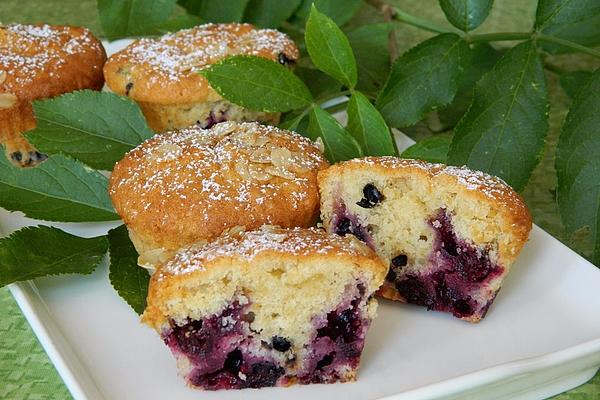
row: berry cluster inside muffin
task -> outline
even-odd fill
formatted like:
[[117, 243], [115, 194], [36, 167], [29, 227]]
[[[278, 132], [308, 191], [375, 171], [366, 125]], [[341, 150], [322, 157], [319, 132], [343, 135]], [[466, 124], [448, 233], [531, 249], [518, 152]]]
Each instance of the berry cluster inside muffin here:
[[358, 293], [362, 287], [363, 295], [359, 294], [351, 300], [345, 299], [334, 310], [314, 316], [310, 342], [305, 344], [298, 350], [291, 339], [277, 335], [263, 339], [258, 331], [253, 329], [254, 313], [250, 310], [250, 304], [241, 305], [239, 298], [231, 302], [222, 312], [200, 320], [188, 320], [182, 326], [171, 320], [169, 329], [162, 335], [164, 341], [178, 359], [189, 368], [184, 372], [186, 380], [192, 385], [208, 390], [254, 388], [273, 386], [288, 386], [294, 383], [328, 383], [346, 380], [346, 371], [357, 369], [370, 319], [365, 308], [364, 287], [358, 285]]

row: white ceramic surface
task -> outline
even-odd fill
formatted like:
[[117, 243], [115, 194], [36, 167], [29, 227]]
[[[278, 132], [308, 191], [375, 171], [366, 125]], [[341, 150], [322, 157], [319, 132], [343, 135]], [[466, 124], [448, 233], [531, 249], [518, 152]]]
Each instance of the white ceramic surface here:
[[[426, 312], [423, 308], [382, 301], [378, 317], [373, 323], [363, 355], [358, 383], [211, 393], [199, 393], [186, 387], [176, 373], [175, 361], [155, 333], [139, 323], [136, 315], [116, 294], [108, 283], [106, 264], [90, 276], [66, 276], [38, 279], [33, 282], [12, 285], [11, 290], [67, 385], [77, 399], [225, 399], [248, 398], [320, 399], [335, 396], [346, 399], [540, 399], [578, 385], [592, 377], [600, 363], [600, 271], [542, 230], [536, 227], [488, 315], [480, 324], [472, 325], [442, 313]], [[76, 224], [59, 224], [62, 229], [91, 237], [104, 231], [109, 226], [91, 226]], [[0, 211], [0, 229], [6, 233], [29, 221], [19, 216]]]
[[[239, 391], [201, 392], [188, 389], [177, 375], [174, 360], [155, 332], [139, 323], [136, 315], [111, 288], [105, 264], [90, 276], [59, 276], [11, 285], [10, 289], [47, 352], [76, 399], [241, 399], [398, 399], [541, 399], [582, 384], [593, 376], [600, 365], [600, 270], [595, 267], [539, 228], [534, 227], [530, 239], [486, 318], [480, 324], [472, 325], [445, 314], [426, 312], [423, 308], [381, 301], [379, 317], [373, 322], [363, 355], [359, 379], [357, 383]], [[16, 213], [10, 214], [0, 209], [0, 237], [22, 226], [37, 223]], [[101, 234], [116, 224], [52, 224], [70, 232], [86, 236]], [[405, 147], [411, 141], [399, 134], [400, 147]], [[109, 53], [127, 42], [121, 42], [109, 47]]]

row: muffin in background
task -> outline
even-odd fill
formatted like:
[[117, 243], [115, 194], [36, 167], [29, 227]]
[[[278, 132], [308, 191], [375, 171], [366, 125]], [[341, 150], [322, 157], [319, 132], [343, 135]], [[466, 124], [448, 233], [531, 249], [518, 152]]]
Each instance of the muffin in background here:
[[233, 23], [229, 24], [208, 24], [167, 34], [159, 38], [145, 38], [138, 40], [110, 57], [104, 68], [107, 85], [115, 93], [128, 96], [139, 104], [151, 128], [157, 133], [182, 128], [195, 124], [206, 129], [218, 122], [227, 121], [260, 121], [274, 124], [278, 122], [280, 114], [250, 111], [223, 99], [198, 72], [226, 57], [236, 55], [253, 55], [277, 61], [285, 65], [292, 65], [299, 56], [298, 48], [287, 35], [272, 29], [256, 29], [253, 25]]
[[30, 25], [13, 24], [0, 27], [0, 142], [5, 148], [8, 158], [19, 166], [32, 166], [45, 159], [45, 155], [39, 153], [21, 134], [36, 127], [36, 123], [31, 101], [49, 98], [77, 90], [86, 89], [100, 90], [104, 83], [102, 68], [106, 59], [105, 51], [101, 43], [87, 29], [76, 27], [46, 25], [48, 24]]
[[319, 198], [317, 184], [317, 172], [329, 166], [320, 148], [309, 139], [292, 132], [254, 122], [229, 122], [218, 123], [209, 130], [194, 126], [157, 135], [131, 151], [115, 165], [110, 180], [109, 192], [116, 210], [127, 226], [132, 240], [140, 256], [137, 263], [152, 270], [182, 247], [200, 241], [212, 241], [226, 231], [243, 227], [247, 230], [256, 229], [265, 224], [287, 227], [309, 227], [316, 221], [319, 211]]

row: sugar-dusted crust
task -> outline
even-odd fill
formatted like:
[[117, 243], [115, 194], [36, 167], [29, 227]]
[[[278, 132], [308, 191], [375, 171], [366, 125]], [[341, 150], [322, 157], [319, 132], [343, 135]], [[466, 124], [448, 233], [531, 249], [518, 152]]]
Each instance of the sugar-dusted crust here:
[[[322, 307], [329, 301], [331, 306], [338, 302], [347, 279], [363, 278], [367, 293], [374, 292], [381, 285], [388, 268], [371, 249], [353, 237], [340, 237], [316, 228], [300, 228], [284, 229], [276, 227], [265, 226], [258, 230], [223, 236], [208, 244], [193, 245], [181, 250], [172, 258], [161, 266], [151, 278], [148, 296], [148, 305], [142, 320], [159, 331], [165, 328], [169, 318], [179, 320], [188, 316], [196, 318], [219, 311], [240, 287], [264, 286], [262, 292], [250, 293], [254, 297], [267, 295], [269, 291], [285, 291], [277, 295], [309, 308], [315, 313], [314, 307]], [[265, 272], [262, 268], [275, 268], [269, 274], [281, 283], [279, 288], [268, 283], [264, 284]], [[282, 305], [264, 303], [262, 307], [279, 307]], [[202, 287], [211, 293], [199, 293]]]
[[325, 186], [333, 182], [336, 175], [340, 175], [346, 171], [353, 172], [368, 170], [387, 177], [418, 177], [424, 185], [434, 192], [438, 191], [458, 192], [463, 196], [488, 204], [501, 216], [502, 223], [501, 230], [510, 233], [511, 240], [501, 244], [498, 250], [500, 257], [508, 264], [512, 264], [527, 240], [532, 226], [531, 216], [522, 197], [500, 178], [464, 167], [447, 166], [443, 164], [429, 163], [420, 160], [404, 159], [393, 157], [366, 157], [337, 164], [319, 173], [320, 191], [327, 190]]
[[210, 241], [226, 230], [238, 226], [251, 230], [266, 224], [307, 227], [313, 224], [318, 214], [319, 200], [317, 185], [317, 172], [328, 165], [320, 149], [308, 139], [294, 133], [255, 123], [224, 122], [206, 130], [195, 127], [155, 136], [127, 154], [114, 168], [110, 182], [110, 194], [116, 209], [132, 233], [140, 254], [161, 248], [168, 253], [200, 240]]
[[87, 29], [76, 27], [45, 25], [17, 25], [0, 26], [0, 69], [6, 72], [6, 77], [0, 85], [0, 93], [12, 93], [20, 100], [33, 100], [51, 97], [67, 92], [85, 88], [101, 90], [104, 81], [101, 69], [107, 56], [101, 44]]
[[157, 39], [146, 38], [135, 41], [125, 49], [111, 56], [105, 66], [104, 71], [108, 86], [116, 93], [127, 95], [136, 101], [163, 104], [180, 104], [219, 100], [220, 96], [211, 88], [206, 80], [197, 72], [204, 68], [230, 55], [254, 55], [278, 61], [281, 53], [290, 61], [298, 59], [299, 53], [293, 41], [286, 35], [277, 31], [268, 29], [256, 29], [251, 24], [207, 24], [165, 35]]
[[36, 126], [31, 101], [51, 97], [76, 90], [89, 89], [100, 90], [104, 83], [102, 67], [106, 59], [105, 51], [101, 44], [87, 29], [75, 27], [46, 25], [25, 25], [15, 24], [0, 27], [0, 141], [6, 146], [9, 153], [20, 150], [23, 158], [20, 162], [26, 162], [27, 152], [33, 149], [20, 134]]

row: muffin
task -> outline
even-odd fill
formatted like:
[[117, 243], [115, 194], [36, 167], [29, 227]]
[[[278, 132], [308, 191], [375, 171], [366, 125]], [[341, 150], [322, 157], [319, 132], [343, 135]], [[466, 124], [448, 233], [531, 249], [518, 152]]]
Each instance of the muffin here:
[[15, 25], [0, 26], [0, 142], [5, 148], [8, 158], [18, 165], [31, 166], [45, 158], [22, 136], [22, 132], [33, 129], [36, 125], [31, 101], [52, 97], [69, 92], [82, 89], [100, 90], [104, 83], [102, 67], [106, 59], [106, 54], [100, 42], [87, 30], [83, 28], [42, 24], [36, 25]]
[[383, 281], [387, 268], [374, 252], [354, 238], [328, 234], [320, 229], [285, 229], [265, 226], [256, 231], [224, 236], [207, 245], [193, 245], [181, 251], [158, 269], [151, 279], [148, 296], [148, 305], [142, 319], [159, 333], [177, 359], [180, 372], [190, 386], [208, 390], [253, 388], [355, 380], [367, 331], [376, 311], [377, 304], [372, 295]]
[[136, 41], [123, 50], [111, 56], [103, 69], [108, 87], [116, 93], [128, 96], [139, 104], [151, 128], [156, 132], [182, 128], [195, 124], [207, 129], [218, 121], [260, 121], [276, 124], [279, 119], [279, 113], [266, 113], [251, 111], [229, 102], [221, 97], [198, 72], [226, 57], [236, 55], [254, 55], [277, 61], [285, 65], [292, 65], [300, 54], [294, 43], [287, 35], [272, 29], [257, 29], [251, 24], [207, 24], [165, 35], [159, 38], [145, 38]]
[[342, 235], [352, 234], [366, 243], [378, 253], [390, 268], [380, 293], [385, 298], [421, 305], [433, 310], [449, 312], [461, 319], [476, 322], [483, 318], [499, 290], [503, 281], [526, 241], [532, 226], [531, 217], [521, 197], [499, 178], [462, 167], [455, 167], [390, 157], [370, 157], [337, 164], [319, 174], [319, 186], [321, 197], [321, 213], [324, 225], [328, 231]]
[[208, 130], [196, 126], [158, 135], [129, 152], [115, 167], [111, 176], [109, 189], [115, 208], [129, 229], [130, 236], [140, 256], [139, 264], [153, 270], [155, 264], [164, 261], [180, 248], [198, 241], [211, 241], [226, 231], [241, 226], [251, 230], [267, 224], [289, 227], [307, 227], [313, 224], [318, 216], [319, 200], [317, 185], [317, 172], [328, 166], [321, 149], [310, 140], [295, 133], [253, 122], [230, 122], [219, 123]]

